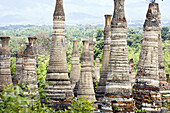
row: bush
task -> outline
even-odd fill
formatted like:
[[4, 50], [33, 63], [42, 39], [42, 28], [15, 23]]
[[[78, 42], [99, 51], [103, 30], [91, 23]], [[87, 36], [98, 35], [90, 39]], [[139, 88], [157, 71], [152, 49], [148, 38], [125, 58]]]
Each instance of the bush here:
[[[0, 113], [29, 113], [51, 113], [55, 111], [53, 109], [46, 106], [44, 105], [46, 104], [41, 104], [40, 99], [40, 98], [31, 94], [32, 91], [28, 88], [26, 84], [18, 84], [12, 87], [10, 86], [6, 87], [6, 89], [0, 95], [1, 100], [0, 103]], [[26, 96], [25, 92], [26, 90], [30, 92]]]
[[70, 103], [71, 107], [68, 107], [68, 110], [65, 109], [65, 111], [59, 111], [56, 113], [89, 113], [93, 111], [94, 111], [95, 105], [87, 100], [87, 99], [84, 98], [84, 96], [80, 97], [77, 97], [79, 98], [75, 99], [72, 97], [69, 98], [72, 100], [72, 103]]

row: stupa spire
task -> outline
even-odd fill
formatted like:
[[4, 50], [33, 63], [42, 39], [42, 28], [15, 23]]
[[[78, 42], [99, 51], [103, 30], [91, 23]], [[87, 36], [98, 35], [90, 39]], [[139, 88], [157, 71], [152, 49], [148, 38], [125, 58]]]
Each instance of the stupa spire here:
[[[72, 96], [72, 91], [70, 81], [68, 76], [67, 65], [66, 56], [65, 37], [64, 29], [65, 19], [65, 15], [63, 5], [63, 0], [56, 0], [56, 5], [53, 17], [53, 27], [52, 42], [50, 56], [49, 65], [48, 67], [46, 81], [51, 83], [47, 89], [45, 89], [47, 93], [47, 97], [51, 99], [54, 102], [63, 100], [68, 99], [69, 96]], [[54, 106], [53, 104], [52, 106]]]

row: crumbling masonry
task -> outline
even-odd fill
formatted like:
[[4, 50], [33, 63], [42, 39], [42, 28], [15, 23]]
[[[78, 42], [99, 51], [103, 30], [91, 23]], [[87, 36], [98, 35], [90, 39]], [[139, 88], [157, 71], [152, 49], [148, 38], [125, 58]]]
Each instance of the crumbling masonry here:
[[91, 57], [91, 65], [92, 71], [91, 69], [92, 72], [92, 76], [94, 81], [96, 78], [95, 77], [94, 64], [94, 47], [93, 36], [90, 36], [89, 39], [89, 49]]
[[158, 56], [158, 51], [159, 53], [158, 46], [158, 33], [160, 30], [159, 22], [157, 18], [158, 16], [158, 4], [156, 3], [150, 3], [149, 6], [145, 21], [143, 30], [144, 32], [144, 36], [141, 43], [142, 48], [141, 49], [138, 66], [138, 70], [137, 72], [135, 84], [133, 88], [135, 104], [137, 108], [141, 108], [146, 110], [149, 112], [160, 112], [161, 108], [161, 99], [159, 83], [159, 72], [158, 67], [159, 69]]
[[0, 36], [1, 41], [2, 43], [2, 47], [0, 47], [0, 91], [1, 93], [4, 89], [4, 85], [8, 85], [12, 84], [12, 80], [10, 68], [10, 53], [8, 45], [8, 43], [10, 39], [10, 37], [6, 36]]
[[81, 56], [81, 72], [79, 84], [78, 89], [78, 93], [77, 91], [78, 97], [85, 96], [85, 98], [89, 100], [90, 102], [94, 102], [96, 101], [95, 96], [93, 85], [92, 73], [91, 68], [92, 70], [91, 65], [91, 57], [89, 49], [89, 42], [86, 40], [84, 40], [83, 43], [83, 50]]
[[73, 46], [72, 59], [71, 66], [70, 79], [73, 91], [74, 91], [74, 96], [77, 96], [77, 87], [74, 86], [77, 86], [78, 82], [80, 79], [80, 66], [79, 57], [78, 42], [79, 41], [75, 40], [73, 42]]
[[33, 49], [33, 51], [35, 55], [35, 57], [37, 57], [37, 53], [36, 44], [36, 40], [37, 40], [36, 36], [32, 36], [28, 37], [28, 39], [29, 43], [33, 44], [31, 45]]
[[[164, 59], [163, 59], [162, 44], [161, 29], [159, 29], [158, 32], [158, 66], [159, 64], [158, 71], [159, 71], [158, 74], [159, 74], [160, 88], [161, 91], [164, 91], [168, 89], [168, 84], [165, 72]], [[156, 11], [157, 9], [157, 16], [158, 14], [157, 19], [159, 23], [159, 27], [161, 27], [161, 14], [159, 8], [159, 4], [156, 3], [154, 8], [155, 8]]]
[[[168, 100], [169, 103], [170, 101], [170, 88], [167, 87], [169, 86], [168, 77], [166, 76], [164, 62], [162, 47], [162, 40], [161, 33], [161, 29], [159, 29], [158, 34], [158, 63], [159, 67], [158, 68], [159, 82], [160, 82], [159, 84], [160, 88], [160, 92], [162, 97], [161, 100], [162, 98], [162, 102], [164, 102]], [[159, 27], [161, 27], [161, 14], [159, 8], [159, 4], [155, 4], [155, 8], [158, 12], [158, 16], [157, 18], [159, 23]]]
[[106, 90], [104, 98], [104, 102], [106, 103], [106, 106], [102, 108], [104, 112], [113, 112], [111, 111], [115, 109], [113, 108], [117, 108], [117, 112], [129, 112], [133, 111], [134, 107], [133, 103], [133, 99], [131, 97], [131, 81], [129, 71], [128, 55], [127, 46], [127, 24], [124, 11], [124, 1], [126, 0], [114, 0], [114, 13], [111, 24], [111, 36], [110, 55], [108, 69], [107, 79], [106, 86]]
[[109, 62], [110, 50], [110, 43], [111, 37], [110, 39], [111, 35], [111, 19], [112, 15], [105, 15], [105, 21], [104, 36], [104, 43], [103, 54], [102, 63], [101, 74], [99, 82], [97, 88], [96, 95], [96, 99], [98, 100], [102, 100], [104, 96], [106, 83], [107, 77], [108, 66]]
[[58, 101], [62, 101], [66, 99], [70, 96], [72, 96], [72, 91], [71, 87], [70, 80], [68, 77], [67, 65], [66, 56], [65, 37], [64, 31], [65, 17], [63, 6], [63, 0], [56, 0], [56, 6], [53, 17], [53, 32], [51, 50], [50, 55], [50, 59], [48, 68], [47, 75], [46, 79], [47, 83], [50, 82], [49, 87], [44, 90], [47, 92], [47, 98], [49, 98], [55, 103]]
[[[18, 53], [17, 51], [16, 58], [16, 65], [14, 78], [13, 83], [16, 84], [21, 83], [21, 81], [23, 78], [24, 63], [24, 51], [19, 51]], [[28, 43], [26, 43], [26, 47], [28, 47], [30, 43], [31, 48], [32, 48], [30, 52], [32, 52], [32, 54], [34, 54], [36, 60], [36, 46], [35, 48], [36, 40], [37, 38], [35, 36], [31, 36], [29, 37], [28, 38]], [[36, 64], [36, 61], [35, 62]]]
[[135, 67], [133, 58], [131, 59], [130, 60], [130, 70], [131, 80], [131, 84], [132, 88], [135, 83], [135, 70], [134, 65]]
[[16, 55], [16, 62], [15, 73], [14, 77], [13, 84], [17, 84], [20, 83], [22, 75], [23, 75], [24, 63], [24, 58], [23, 60], [24, 52], [25, 51], [19, 51]]
[[38, 96], [39, 95], [38, 90], [37, 78], [36, 65], [36, 58], [33, 48], [33, 42], [35, 43], [36, 38], [34, 37], [28, 37], [29, 41], [29, 43], [30, 44], [26, 45], [26, 49], [24, 50], [23, 61], [23, 70], [22, 74], [20, 78], [20, 83], [28, 83], [28, 87], [32, 90], [31, 93], [32, 94], [36, 96]]

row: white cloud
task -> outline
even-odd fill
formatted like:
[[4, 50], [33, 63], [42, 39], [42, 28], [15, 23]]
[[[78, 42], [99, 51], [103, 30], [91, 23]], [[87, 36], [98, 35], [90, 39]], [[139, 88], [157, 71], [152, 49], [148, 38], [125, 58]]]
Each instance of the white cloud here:
[[[55, 4], [56, 0], [2, 0], [0, 6], [0, 10], [1, 14], [0, 18], [1, 24], [5, 23], [6, 24], [15, 24], [19, 23], [28, 24], [52, 24], [52, 18], [55, 6]], [[104, 15], [107, 14], [113, 14], [113, 0], [64, 0], [64, 5], [66, 17], [66, 23], [75, 23], [82, 24], [87, 23], [91, 24], [100, 23], [104, 23]], [[145, 19], [145, 17], [147, 10], [148, 6], [148, 2], [145, 0], [125, 0], [125, 11], [127, 20], [132, 20]], [[162, 14], [162, 18], [165, 19], [170, 19], [170, 12], [169, 14], [170, 6], [170, 0], [166, 0], [162, 3], [161, 0], [159, 0], [160, 8]], [[7, 17], [10, 18], [8, 22], [3, 18]], [[81, 18], [81, 20], [76, 19], [73, 17]]]

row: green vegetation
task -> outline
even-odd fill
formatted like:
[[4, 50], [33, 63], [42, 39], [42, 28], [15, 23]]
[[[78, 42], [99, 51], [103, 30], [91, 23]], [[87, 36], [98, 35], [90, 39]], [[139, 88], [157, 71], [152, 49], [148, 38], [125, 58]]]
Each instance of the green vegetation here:
[[136, 107], [135, 112], [136, 113], [147, 113], [147, 111], [142, 109], [137, 109]]
[[15, 71], [16, 62], [16, 58], [15, 57], [11, 57], [10, 62], [11, 71], [12, 81], [14, 79]]
[[[40, 98], [35, 96], [30, 93], [34, 91], [32, 91], [26, 86], [28, 85], [23, 84], [20, 84], [16, 85], [11, 88], [11, 86], [6, 87], [6, 89], [0, 94], [0, 98], [2, 99], [0, 102], [0, 113], [50, 113], [54, 112], [54, 110], [46, 106], [40, 102]], [[26, 91], [24, 90], [31, 91], [28, 94], [30, 95], [26, 95], [24, 92]]]
[[[36, 66], [37, 66], [37, 75], [39, 91], [40, 98], [37, 100], [44, 99], [48, 101], [50, 100], [46, 99], [46, 94], [42, 91], [44, 87], [49, 86], [45, 82], [49, 59], [51, 45], [52, 33], [52, 26], [40, 26], [42, 27], [36, 26], [10, 26], [8, 27], [0, 28], [0, 35], [7, 35], [11, 37], [9, 46], [11, 54], [11, 74], [14, 78], [16, 60], [15, 56], [17, 51], [23, 51], [25, 48], [25, 42], [27, 41], [27, 37], [30, 36], [36, 35], [38, 39], [37, 40], [37, 52], [38, 54]], [[94, 44], [94, 61], [98, 56], [102, 64], [103, 48], [104, 44], [103, 31], [103, 26], [96, 26], [86, 25], [84, 26], [66, 26], [65, 32], [66, 36], [67, 60], [67, 65], [69, 73], [71, 69], [71, 58], [73, 43], [75, 39], [79, 41], [78, 47], [81, 57], [81, 52], [83, 47], [82, 40], [87, 39], [92, 35], [93, 35], [95, 43]], [[3, 100], [0, 105], [0, 112], [6, 113], [9, 111], [13, 112], [17, 111], [18, 113], [27, 112], [34, 113], [35, 111], [39, 113], [49, 112], [55, 112], [50, 108], [41, 104], [39, 100], [30, 105], [31, 99], [32, 95], [28, 96], [30, 97], [24, 96], [22, 85], [17, 85], [12, 88], [7, 88], [0, 96]], [[133, 58], [135, 63], [135, 70], [137, 70], [141, 46], [141, 40], [143, 36], [143, 32], [142, 27], [128, 27], [128, 37], [127, 41], [128, 47], [128, 55], [129, 59]], [[170, 74], [170, 37], [169, 26], [165, 27], [162, 27], [162, 31], [163, 53], [166, 74]], [[82, 113], [87, 113], [93, 111], [94, 105], [86, 100], [82, 98], [78, 98], [78, 100], [71, 98], [72, 102], [68, 110], [62, 111], [58, 111], [58, 113], [69, 112], [77, 112], [82, 111]]]
[[162, 35], [162, 37], [163, 41], [168, 40], [170, 40], [170, 32], [168, 27], [162, 27], [161, 31]]
[[90, 102], [86, 99], [85, 99], [84, 95], [83, 97], [78, 97], [77, 99], [71, 98], [73, 97], [70, 98], [72, 101], [71, 105], [70, 103], [71, 107], [68, 107], [68, 110], [65, 109], [64, 111], [61, 110], [56, 113], [89, 113], [93, 111], [94, 111], [94, 109], [96, 106], [92, 103]]
[[[35, 96], [30, 93], [34, 91], [32, 91], [28, 88], [26, 84], [18, 84], [12, 87], [10, 86], [7, 86], [5, 90], [0, 95], [1, 100], [0, 103], [0, 113], [81, 113], [89, 113], [93, 111], [95, 107], [95, 105], [84, 98], [86, 97], [78, 97], [78, 99], [74, 99], [72, 96], [70, 99], [71, 101], [70, 106], [72, 107], [68, 107], [68, 111], [66, 108], [64, 111], [58, 110], [60, 111], [56, 111], [51, 108], [47, 107], [46, 105], [41, 103], [41, 99], [46, 100], [46, 102], [50, 102], [51, 101], [46, 98], [46, 93], [42, 93], [39, 89], [40, 93], [40, 97], [44, 97], [42, 98], [40, 98]], [[40, 89], [44, 88], [44, 84], [40, 85], [39, 86]], [[24, 92], [26, 91], [24, 90], [30, 91], [29, 94], [26, 95]]]
[[118, 112], [118, 108], [114, 105], [112, 107], [113, 113], [114, 113]]

